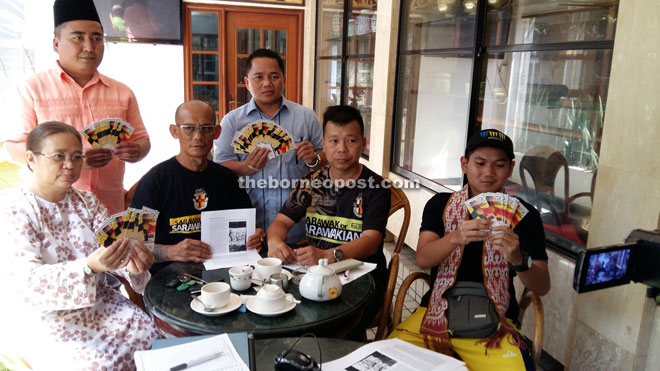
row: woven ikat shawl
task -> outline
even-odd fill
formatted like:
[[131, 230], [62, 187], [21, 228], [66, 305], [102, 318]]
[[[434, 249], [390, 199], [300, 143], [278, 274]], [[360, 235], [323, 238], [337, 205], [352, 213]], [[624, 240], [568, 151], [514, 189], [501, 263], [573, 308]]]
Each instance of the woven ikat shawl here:
[[[440, 264], [428, 307], [421, 326], [421, 332], [429, 349], [449, 354], [449, 343], [448, 322], [445, 313], [449, 303], [442, 295], [455, 284], [458, 268], [461, 262], [464, 246], [460, 245]], [[499, 347], [500, 340], [508, 333], [512, 334], [515, 345], [520, 345], [520, 338], [518, 332], [510, 323], [505, 320], [505, 314], [509, 305], [510, 296], [508, 291], [509, 279], [509, 271], [507, 262], [503, 254], [496, 250], [489, 241], [485, 241], [482, 256], [482, 268], [484, 283], [491, 301], [495, 304], [495, 308], [500, 318], [500, 326], [496, 332], [488, 338], [478, 341], [486, 343], [486, 348]], [[468, 212], [464, 203], [469, 197], [468, 184], [463, 189], [451, 195], [443, 213], [443, 218], [446, 235], [457, 229], [468, 217]]]

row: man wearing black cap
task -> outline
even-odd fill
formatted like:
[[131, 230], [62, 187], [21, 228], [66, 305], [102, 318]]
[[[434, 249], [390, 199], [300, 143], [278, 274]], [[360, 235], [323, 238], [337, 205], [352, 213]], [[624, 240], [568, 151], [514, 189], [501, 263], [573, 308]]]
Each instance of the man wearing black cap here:
[[[514, 168], [514, 154], [512, 140], [500, 131], [490, 129], [477, 133], [469, 139], [461, 165], [462, 170], [467, 177], [467, 183], [462, 190], [452, 193], [440, 193], [431, 198], [425, 206], [416, 255], [417, 264], [422, 268], [432, 268], [432, 288], [425, 296], [416, 312], [397, 327], [391, 336], [400, 338], [420, 346], [448, 353], [456, 352], [471, 370], [511, 369], [522, 370], [533, 368], [533, 362], [525, 349], [518, 331], [512, 322], [517, 319], [519, 310], [513, 285], [513, 276], [517, 274], [525, 287], [540, 295], [546, 294], [550, 288], [544, 232], [539, 213], [530, 205], [520, 200], [530, 212], [512, 229], [507, 226], [496, 226], [489, 220], [471, 219], [464, 202], [469, 199], [485, 192], [503, 192], [503, 188]], [[500, 325], [489, 334], [478, 338], [460, 337], [449, 329], [455, 328], [446, 315], [451, 310], [453, 302], [447, 299], [449, 290], [466, 281], [480, 285], [496, 312], [491, 315]]]
[[85, 142], [86, 165], [75, 187], [95, 193], [112, 214], [123, 210], [124, 200], [123, 179], [125, 162], [136, 162], [145, 157], [150, 148], [149, 138], [141, 118], [136, 99], [132, 91], [124, 84], [100, 74], [97, 69], [102, 60], [104, 52], [103, 30], [92, 0], [56, 0], [53, 7], [55, 31], [53, 47], [60, 57], [55, 68], [32, 76], [19, 90], [19, 116], [18, 131], [4, 130], [1, 139], [15, 162], [24, 163], [25, 141], [29, 132], [41, 122], [50, 121], [62, 121], [80, 130], [95, 121], [110, 118], [121, 118], [133, 126], [134, 130], [129, 140], [120, 143], [113, 149], [93, 148]]

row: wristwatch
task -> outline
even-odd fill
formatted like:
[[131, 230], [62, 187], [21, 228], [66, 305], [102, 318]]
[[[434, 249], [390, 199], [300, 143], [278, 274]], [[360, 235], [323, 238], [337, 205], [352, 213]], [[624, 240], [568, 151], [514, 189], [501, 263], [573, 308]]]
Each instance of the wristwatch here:
[[93, 275], [94, 273], [87, 263], [85, 263], [83, 267], [83, 271], [85, 275]]
[[521, 264], [519, 265], [511, 265], [511, 263], [509, 263], [509, 265], [512, 271], [517, 272], [524, 272], [528, 270], [532, 267], [532, 259], [526, 251], [521, 250], [522, 256], [523, 256], [523, 260]]
[[321, 160], [320, 155], [316, 152], [314, 153], [316, 161], [312, 164], [308, 164], [306, 161], [305, 163], [309, 168], [313, 168], [317, 166], [320, 162]]
[[337, 248], [333, 248], [333, 255], [336, 261], [341, 261], [344, 259], [344, 255], [343, 251]]

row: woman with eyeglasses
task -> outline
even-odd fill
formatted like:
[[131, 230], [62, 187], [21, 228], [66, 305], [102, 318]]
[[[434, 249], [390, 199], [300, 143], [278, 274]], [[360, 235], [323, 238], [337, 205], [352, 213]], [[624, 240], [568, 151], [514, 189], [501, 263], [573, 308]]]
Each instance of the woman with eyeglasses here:
[[2, 218], [1, 236], [5, 239], [0, 255], [0, 280], [4, 285], [3, 314], [0, 318], [0, 337], [8, 344], [0, 344], [0, 348], [13, 347], [35, 369], [115, 369], [126, 370], [134, 369], [133, 353], [138, 350], [149, 349], [154, 339], [160, 337], [150, 317], [117, 291], [106, 285], [104, 271], [124, 275], [137, 291], [142, 291], [150, 277], [148, 270], [154, 260], [153, 254], [140, 242], [122, 239], [105, 248], [94, 241], [94, 233], [107, 218], [107, 210], [91, 192], [78, 190], [72, 186], [79, 178], [84, 161], [81, 136], [73, 127], [60, 122], [53, 121], [40, 124], [28, 135], [26, 143], [26, 162], [32, 173], [31, 179], [24, 187], [14, 190], [0, 201]]

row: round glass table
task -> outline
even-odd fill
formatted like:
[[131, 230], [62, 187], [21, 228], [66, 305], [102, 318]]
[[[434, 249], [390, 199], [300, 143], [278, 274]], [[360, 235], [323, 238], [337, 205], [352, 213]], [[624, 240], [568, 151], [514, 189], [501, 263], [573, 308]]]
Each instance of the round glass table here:
[[[173, 278], [185, 273], [200, 277], [207, 281], [223, 280], [229, 282], [228, 268], [205, 271], [202, 264], [174, 262], [157, 272], [145, 287], [144, 298], [145, 305], [155, 317], [156, 324], [169, 335], [174, 336], [244, 332], [252, 333], [258, 339], [301, 335], [310, 332], [320, 337], [343, 337], [360, 321], [363, 309], [375, 293], [374, 279], [368, 273], [344, 286], [341, 295], [336, 299], [325, 302], [312, 301], [301, 297], [297, 285], [289, 283], [288, 292], [301, 302], [293, 310], [275, 317], [264, 317], [244, 310], [244, 306], [238, 310], [219, 316], [211, 317], [193, 311], [190, 305], [193, 298], [188, 290], [178, 291], [176, 287], [166, 287], [165, 283]], [[255, 291], [251, 288], [237, 294], [256, 295]]]

